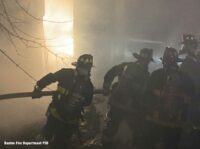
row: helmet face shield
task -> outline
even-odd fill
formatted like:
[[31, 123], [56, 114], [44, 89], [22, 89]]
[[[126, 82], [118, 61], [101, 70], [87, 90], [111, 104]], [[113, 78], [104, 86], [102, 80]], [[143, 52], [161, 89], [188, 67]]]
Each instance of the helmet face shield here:
[[182, 60], [178, 57], [178, 53], [177, 50], [171, 47], [166, 47], [166, 48], [163, 55], [162, 62], [165, 67], [169, 67], [172, 66], [177, 65], [177, 62], [181, 62]]

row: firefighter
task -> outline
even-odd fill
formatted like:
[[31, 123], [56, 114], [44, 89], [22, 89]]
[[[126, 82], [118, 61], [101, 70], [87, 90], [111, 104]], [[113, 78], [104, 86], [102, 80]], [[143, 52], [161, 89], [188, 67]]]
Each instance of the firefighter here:
[[90, 75], [91, 69], [93, 65], [93, 58], [90, 54], [85, 54], [80, 56], [76, 62], [72, 63], [76, 68], [74, 69], [68, 68], [64, 68], [54, 73], [50, 73], [48, 74], [38, 81], [34, 89], [32, 98], [39, 98], [41, 93], [42, 89], [54, 82], [58, 82], [57, 89], [56, 93], [52, 96], [52, 101], [49, 106], [47, 112], [47, 121], [44, 127], [42, 132], [42, 136], [46, 139], [52, 142], [53, 148], [57, 148], [62, 149], [70, 148], [70, 144], [71, 140], [73, 134], [78, 131], [78, 125], [81, 118], [81, 113], [84, 106], [88, 106], [91, 102], [93, 97], [93, 85], [90, 79]]
[[180, 52], [180, 56], [181, 54], [185, 54], [187, 55], [180, 68], [181, 68], [181, 70], [189, 74], [191, 78], [195, 84], [196, 90], [196, 95], [199, 96], [200, 94], [200, 73], [199, 66], [200, 68], [199, 57], [199, 52], [200, 52], [198, 48], [198, 42], [194, 35], [186, 34], [183, 36], [182, 48]]
[[130, 128], [133, 132], [132, 139], [134, 140], [133, 144], [137, 144], [138, 138], [139, 137], [136, 137], [138, 134], [137, 130], [139, 130], [140, 121], [141, 117], [138, 113], [140, 105], [140, 99], [143, 92], [143, 89], [147, 80], [149, 75], [148, 68], [148, 64], [153, 60], [152, 57], [153, 51], [152, 49], [144, 48], [145, 49], [141, 49], [139, 54], [137, 53], [133, 53], [133, 56], [138, 60], [135, 62], [130, 63], [123, 68], [123, 72], [121, 69], [121, 76], [118, 85], [113, 93], [111, 94], [109, 102], [110, 106], [110, 109], [107, 115], [107, 121], [106, 126], [103, 132], [102, 141], [103, 147], [111, 149], [114, 148], [114, 137], [118, 129], [120, 123], [124, 120], [127, 122]]
[[191, 130], [187, 132], [185, 140], [183, 138], [183, 148], [188, 148], [186, 149], [193, 148], [200, 148], [200, 141], [199, 143], [200, 137], [200, 118], [199, 120], [200, 114], [200, 69], [200, 52], [198, 46], [198, 41], [195, 37], [194, 35], [188, 34], [184, 34], [183, 36], [182, 49], [181, 48], [180, 54], [186, 54], [186, 57], [181, 66], [181, 70], [185, 72], [190, 76], [194, 83], [195, 87], [195, 93], [191, 101], [191, 102], [188, 115], [189, 119], [188, 120], [188, 124], [191, 124], [186, 127], [186, 130], [190, 129]]
[[144, 135], [143, 144], [145, 149], [152, 149], [156, 148], [169, 149], [177, 149], [179, 143], [182, 130], [182, 125], [186, 120], [188, 105], [190, 100], [193, 94], [194, 88], [191, 79], [184, 73], [180, 71], [177, 63], [183, 61], [178, 56], [177, 50], [171, 47], [166, 47], [163, 56], [162, 60], [163, 68], [158, 69], [153, 72], [152, 73], [149, 79], [145, 95], [146, 97], [144, 103], [146, 104], [148, 115], [147, 113], [144, 129]]

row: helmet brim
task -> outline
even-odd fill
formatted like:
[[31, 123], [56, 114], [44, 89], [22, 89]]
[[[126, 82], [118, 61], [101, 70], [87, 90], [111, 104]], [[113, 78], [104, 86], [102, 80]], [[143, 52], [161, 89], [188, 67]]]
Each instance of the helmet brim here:
[[[133, 57], [135, 57], [137, 59], [141, 59], [142, 58], [140, 54], [136, 53], [132, 53]], [[154, 62], [155, 61], [152, 57], [150, 60]]]
[[[71, 65], [76, 66], [78, 65], [78, 62], [72, 62]], [[90, 66], [93, 67], [94, 67], [94, 65]]]

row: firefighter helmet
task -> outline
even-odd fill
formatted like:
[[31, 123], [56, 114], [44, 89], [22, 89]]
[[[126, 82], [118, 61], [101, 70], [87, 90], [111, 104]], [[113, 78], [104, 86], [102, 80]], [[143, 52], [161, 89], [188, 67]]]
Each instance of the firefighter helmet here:
[[144, 49], [141, 49], [139, 54], [137, 53], [133, 53], [133, 56], [137, 59], [149, 59], [150, 61], [154, 61], [152, 57], [153, 55], [153, 49], [146, 48], [142, 48]]
[[93, 67], [93, 56], [89, 54], [83, 54], [85, 55], [81, 55], [78, 59], [77, 62], [73, 62], [72, 64], [73, 66], [84, 67]]
[[178, 55], [178, 51], [174, 48], [170, 47], [166, 47], [163, 55], [163, 58], [161, 58], [163, 65], [172, 65], [177, 63], [178, 62], [183, 62], [183, 59], [179, 58]]
[[198, 41], [195, 37], [194, 35], [188, 34], [183, 34], [182, 40], [181, 44], [183, 45], [179, 53], [179, 54], [183, 54], [193, 52], [191, 50], [197, 49], [198, 45]]

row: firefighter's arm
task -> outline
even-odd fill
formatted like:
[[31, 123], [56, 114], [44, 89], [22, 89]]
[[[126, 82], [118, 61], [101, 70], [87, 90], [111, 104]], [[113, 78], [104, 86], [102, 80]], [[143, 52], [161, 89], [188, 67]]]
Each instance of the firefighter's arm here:
[[63, 72], [63, 69], [60, 70], [54, 73], [50, 73], [45, 76], [38, 81], [37, 82], [35, 86], [33, 91], [33, 95], [32, 98], [40, 98], [42, 96], [41, 93], [42, 89], [54, 82], [58, 81], [60, 77]]
[[45, 88], [45, 87], [53, 82], [54, 82], [55, 77], [53, 73], [50, 73], [48, 74], [38, 81], [36, 85], [35, 84], [32, 97], [33, 99], [35, 98], [39, 98], [43, 95], [41, 93], [43, 88]]
[[122, 64], [117, 65], [113, 67], [106, 73], [104, 77], [103, 88], [105, 92], [104, 94], [107, 95], [109, 94], [109, 91], [112, 83], [115, 77], [119, 76], [123, 71], [124, 67], [125, 67], [126, 63], [122, 63]]

